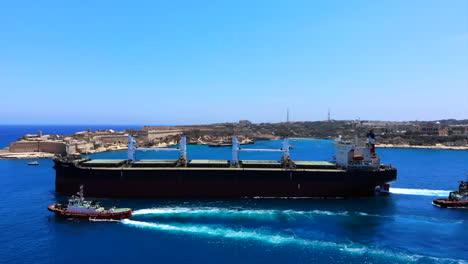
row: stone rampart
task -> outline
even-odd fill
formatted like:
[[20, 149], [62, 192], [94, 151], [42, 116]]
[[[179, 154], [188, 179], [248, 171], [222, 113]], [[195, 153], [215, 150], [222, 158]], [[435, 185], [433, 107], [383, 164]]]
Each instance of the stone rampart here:
[[16, 153], [25, 152], [44, 152], [58, 154], [66, 154], [66, 144], [62, 142], [44, 141], [17, 141], [19, 142], [14, 142], [10, 144], [10, 148], [9, 151], [12, 152]]

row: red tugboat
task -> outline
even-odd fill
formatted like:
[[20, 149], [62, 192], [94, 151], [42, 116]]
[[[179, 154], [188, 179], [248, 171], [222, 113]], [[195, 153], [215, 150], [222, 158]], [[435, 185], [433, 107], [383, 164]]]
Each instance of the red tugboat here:
[[459, 186], [459, 190], [457, 191], [450, 192], [449, 196], [450, 197], [446, 198], [435, 199], [433, 202], [434, 205], [445, 208], [468, 208], [468, 181], [461, 181], [460, 185]]
[[81, 185], [80, 190], [76, 195], [72, 195], [68, 201], [68, 205], [60, 204], [53, 204], [48, 206], [48, 210], [52, 211], [58, 215], [68, 218], [92, 219], [101, 219], [118, 220], [131, 217], [132, 215], [132, 208], [101, 207], [99, 202], [89, 201], [85, 201], [83, 194], [83, 185]]

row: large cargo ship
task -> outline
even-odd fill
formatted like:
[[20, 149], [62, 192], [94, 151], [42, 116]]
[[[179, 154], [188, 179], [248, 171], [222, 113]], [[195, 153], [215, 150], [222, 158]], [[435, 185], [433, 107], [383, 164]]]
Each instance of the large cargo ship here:
[[[376, 188], [388, 189], [389, 184], [396, 180], [397, 170], [391, 166], [381, 164], [376, 152], [373, 137], [369, 137], [368, 143], [360, 144], [340, 141], [336, 143], [336, 154], [334, 162], [316, 161], [293, 161], [290, 157], [290, 147], [288, 139], [284, 139], [280, 149], [257, 149], [241, 148], [236, 137], [232, 141], [232, 160], [191, 160], [187, 158], [186, 138], [182, 137], [179, 148], [136, 148], [134, 139], [129, 135], [127, 159], [95, 159], [76, 157], [54, 158], [56, 174], [56, 191], [65, 194], [72, 194], [82, 183], [86, 187], [88, 195], [96, 197], [173, 198], [241, 198], [264, 197], [361, 197], [374, 195]], [[180, 151], [180, 158], [176, 160], [135, 160], [135, 151]], [[281, 160], [238, 160], [241, 151], [270, 151], [282, 152]]]

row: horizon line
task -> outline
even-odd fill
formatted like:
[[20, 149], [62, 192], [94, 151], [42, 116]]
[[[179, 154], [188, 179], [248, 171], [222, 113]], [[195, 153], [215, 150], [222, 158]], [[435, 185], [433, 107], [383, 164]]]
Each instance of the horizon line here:
[[[0, 126], [7, 126], [16, 125], [20, 126], [35, 125], [66, 126], [75, 126], [79, 125], [100, 126], [146, 126], [176, 126], [199, 125], [210, 125], [214, 124], [235, 123], [239, 123], [240, 120], [236, 121], [229, 121], [208, 123], [176, 124], [147, 124], [111, 123], [0, 123]], [[453, 120], [456, 121], [468, 121], [468, 119], [460, 119], [450, 118], [448, 119], [422, 120], [398, 120], [400, 121], [392, 120], [386, 120], [354, 119], [331, 119], [331, 121], [355, 121], [382, 122], [432, 122]], [[327, 120], [303, 120], [291, 121], [290, 119], [289, 123], [302, 122], [330, 122]], [[288, 121], [270, 122], [255, 122], [248, 120], [254, 124], [269, 123], [273, 124], [278, 123], [285, 123]], [[247, 120], [246, 118], [242, 120]]]

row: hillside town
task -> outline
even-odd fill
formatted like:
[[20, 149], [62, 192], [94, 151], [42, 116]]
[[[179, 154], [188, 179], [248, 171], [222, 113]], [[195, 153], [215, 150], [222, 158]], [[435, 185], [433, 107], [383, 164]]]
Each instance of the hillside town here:
[[144, 126], [140, 129], [129, 129], [122, 131], [116, 131], [108, 129], [89, 130], [78, 132], [72, 135], [45, 135], [40, 131], [36, 134], [28, 134], [23, 136], [6, 148], [0, 151], [0, 158], [32, 158], [51, 157], [55, 155], [86, 154], [127, 149], [128, 135], [134, 136], [138, 146], [145, 147], [165, 147], [176, 145], [182, 135], [187, 137], [188, 144], [208, 145], [212, 147], [229, 146], [233, 136], [237, 136], [242, 144], [250, 144], [257, 140], [274, 140], [286, 137], [295, 138], [304, 138], [353, 140], [356, 135], [360, 138], [365, 138], [366, 133], [371, 130], [375, 133], [378, 147], [399, 147], [457, 149], [468, 149], [468, 120], [445, 120], [426, 122], [413, 121], [409, 122], [375, 121], [347, 120], [333, 120], [309, 122], [253, 123], [247, 120], [242, 120], [236, 123], [225, 123], [205, 125], [170, 126]]

